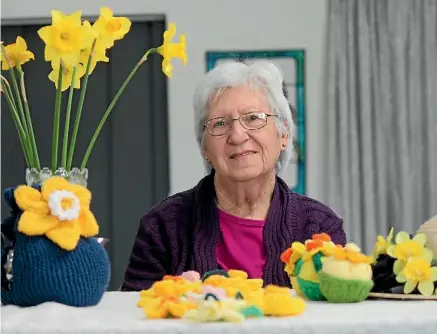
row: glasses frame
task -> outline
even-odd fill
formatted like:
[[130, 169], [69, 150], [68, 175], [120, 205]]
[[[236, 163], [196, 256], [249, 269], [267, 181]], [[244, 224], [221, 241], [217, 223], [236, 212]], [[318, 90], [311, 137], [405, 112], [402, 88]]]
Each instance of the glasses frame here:
[[[249, 131], [262, 129], [263, 128], [267, 125], [269, 116], [270, 117], [277, 117], [277, 115], [271, 114], [270, 114], [263, 112], [251, 111], [239, 116], [238, 118], [226, 117], [223, 116], [219, 117], [212, 118], [206, 121], [203, 128], [206, 129], [209, 135], [216, 137], [224, 136], [228, 134], [232, 129], [233, 125], [235, 121], [239, 121], [240, 125], [245, 129]], [[241, 122], [241, 118], [251, 114], [256, 114], [261, 115], [259, 114], [265, 115], [265, 124], [262, 126], [258, 128], [254, 129], [249, 129]], [[216, 135], [211, 133], [209, 127], [208, 129], [208, 124], [213, 121], [218, 119], [224, 119], [229, 120], [231, 125], [227, 131], [223, 134]]]

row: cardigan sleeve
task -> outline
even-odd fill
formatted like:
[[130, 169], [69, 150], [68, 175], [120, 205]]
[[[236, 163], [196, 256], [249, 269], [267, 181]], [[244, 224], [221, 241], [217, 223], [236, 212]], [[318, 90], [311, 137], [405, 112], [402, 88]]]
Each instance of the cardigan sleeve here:
[[329, 235], [330, 235], [332, 242], [343, 246], [347, 243], [347, 240], [346, 235], [343, 228], [343, 221], [341, 218], [337, 217], [331, 217], [327, 216], [326, 221], [321, 224], [327, 230], [323, 231]]
[[132, 250], [127, 268], [125, 274], [124, 281], [120, 289], [122, 291], [139, 291], [149, 289], [154, 282], [161, 280], [168, 271], [170, 262], [170, 256], [169, 251], [165, 245], [167, 237], [164, 229], [160, 228], [163, 224], [161, 217], [155, 211], [145, 215], [141, 220]]

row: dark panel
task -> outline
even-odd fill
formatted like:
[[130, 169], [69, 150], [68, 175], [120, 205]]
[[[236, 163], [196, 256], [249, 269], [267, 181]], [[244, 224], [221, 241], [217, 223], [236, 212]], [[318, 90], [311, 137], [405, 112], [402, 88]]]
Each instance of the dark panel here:
[[[161, 71], [161, 57], [154, 55], [139, 70], [128, 86], [102, 131], [87, 166], [90, 171], [88, 186], [93, 193], [92, 209], [100, 224], [100, 235], [110, 238], [109, 253], [113, 271], [111, 289], [117, 289], [120, 285], [141, 215], [157, 202], [168, 195], [169, 187], [167, 105], [167, 90], [165, 77]], [[158, 46], [161, 42], [166, 23], [162, 21], [133, 23], [131, 30], [108, 54], [111, 62], [99, 64], [89, 79], [88, 86], [76, 148], [73, 166], [79, 166], [92, 135], [106, 108], [129, 73], [147, 49]], [[2, 39], [6, 45], [14, 41], [18, 34], [26, 39], [29, 49], [36, 55], [36, 60], [24, 66], [31, 110], [42, 165], [51, 166], [51, 154], [52, 127], [55, 98], [54, 84], [47, 79], [51, 66], [43, 60], [44, 45], [36, 33], [40, 26], [2, 26]], [[25, 164], [17, 134], [9, 110], [2, 99], [1, 146], [2, 144], [2, 188], [24, 183]], [[72, 111], [71, 127], [73, 127], [79, 91], [74, 98], [74, 107]], [[64, 119], [61, 118], [60, 139], [63, 135]], [[64, 114], [68, 94], [63, 96]], [[6, 207], [2, 203], [2, 218], [6, 213]], [[62, 142], [60, 144], [59, 164], [61, 157]]]

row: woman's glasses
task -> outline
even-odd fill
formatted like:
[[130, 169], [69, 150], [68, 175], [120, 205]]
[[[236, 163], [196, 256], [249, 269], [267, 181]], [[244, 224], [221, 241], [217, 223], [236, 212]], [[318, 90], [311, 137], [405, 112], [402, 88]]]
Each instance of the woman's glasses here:
[[243, 127], [248, 130], [257, 130], [262, 128], [266, 126], [268, 117], [276, 117], [276, 115], [268, 114], [261, 112], [252, 112], [242, 115], [238, 118], [226, 117], [221, 117], [213, 118], [207, 121], [204, 125], [208, 132], [212, 136], [221, 136], [225, 135], [231, 131], [234, 121], [238, 120]]

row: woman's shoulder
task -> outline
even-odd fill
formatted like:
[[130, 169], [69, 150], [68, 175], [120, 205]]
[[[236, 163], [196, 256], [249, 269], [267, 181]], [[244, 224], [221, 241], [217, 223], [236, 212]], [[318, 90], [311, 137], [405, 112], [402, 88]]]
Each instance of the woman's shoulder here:
[[343, 227], [343, 219], [336, 214], [332, 208], [313, 198], [293, 192], [292, 194], [296, 203], [297, 216], [300, 217], [300, 223], [307, 235], [305, 237], [310, 238], [313, 233], [325, 233], [329, 234], [335, 243], [342, 244], [346, 244], [346, 236]]
[[147, 218], [158, 217], [162, 220], [165, 221], [184, 218], [188, 216], [192, 209], [194, 200], [194, 196], [195, 190], [193, 188], [188, 190], [176, 193], [167, 197], [152, 207], [149, 211], [145, 213], [143, 217]]
[[315, 199], [298, 193], [292, 192], [292, 194], [296, 201], [298, 211], [306, 216], [319, 215], [328, 218], [337, 219], [341, 218], [328, 206], [320, 201]]

